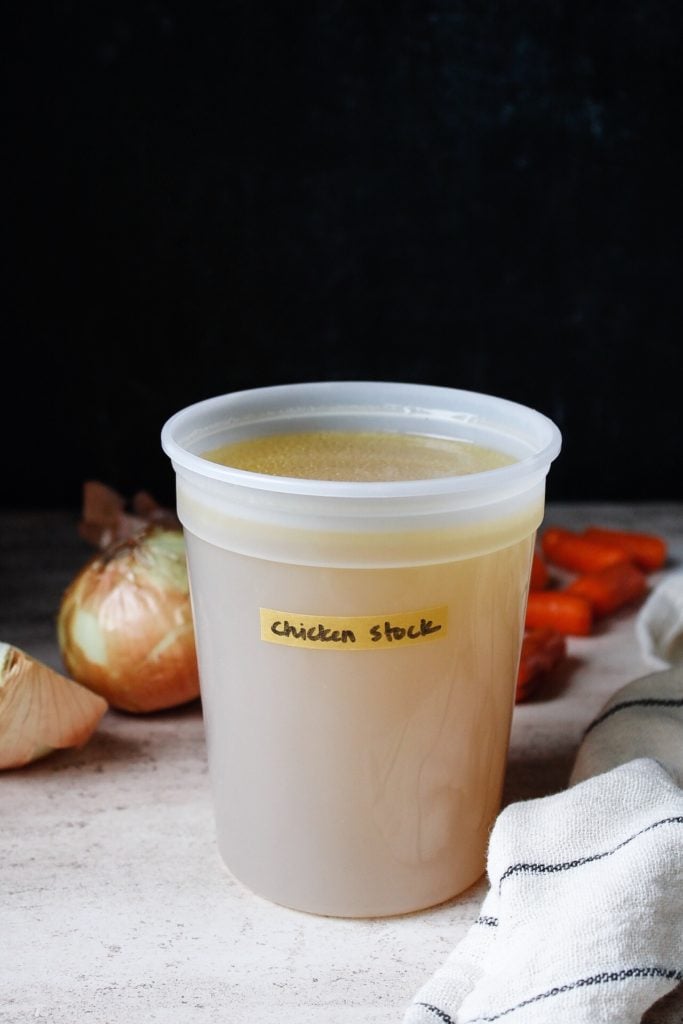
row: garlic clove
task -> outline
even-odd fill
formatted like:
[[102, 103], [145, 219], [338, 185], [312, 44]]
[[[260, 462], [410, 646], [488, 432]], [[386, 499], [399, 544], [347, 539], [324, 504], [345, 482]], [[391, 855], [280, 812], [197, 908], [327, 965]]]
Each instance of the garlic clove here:
[[107, 702], [77, 683], [61, 675], [16, 647], [0, 641], [0, 770], [23, 766], [58, 749], [81, 746], [90, 738], [107, 708]]

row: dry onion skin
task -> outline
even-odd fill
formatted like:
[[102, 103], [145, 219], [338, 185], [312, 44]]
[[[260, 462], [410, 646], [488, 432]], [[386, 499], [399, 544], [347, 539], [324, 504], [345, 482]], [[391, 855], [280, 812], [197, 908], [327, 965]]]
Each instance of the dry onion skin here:
[[20, 649], [0, 641], [0, 770], [20, 767], [45, 756], [57, 749], [82, 746], [91, 737], [107, 708], [106, 701], [75, 682], [66, 678]]
[[115, 708], [135, 713], [157, 711], [185, 703], [199, 696], [199, 683], [184, 542], [182, 531], [153, 525], [130, 537], [121, 539], [96, 555], [81, 569], [63, 595], [57, 618], [58, 639], [63, 661], [70, 676], [103, 697]]

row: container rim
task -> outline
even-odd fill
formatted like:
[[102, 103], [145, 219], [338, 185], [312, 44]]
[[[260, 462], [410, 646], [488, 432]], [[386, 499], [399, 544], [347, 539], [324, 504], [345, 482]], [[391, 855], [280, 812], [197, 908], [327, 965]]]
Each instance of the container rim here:
[[[483, 493], [513, 485], [547, 470], [561, 448], [562, 436], [554, 421], [527, 405], [485, 393], [441, 386], [381, 381], [346, 380], [269, 386], [227, 392], [183, 407], [163, 424], [160, 444], [176, 470], [183, 470], [224, 484], [266, 492], [314, 497], [384, 499], [465, 493], [479, 490]], [[392, 412], [399, 416], [427, 418], [436, 428], [441, 423], [488, 427], [492, 436], [511, 437], [511, 431], [505, 429], [505, 420], [526, 426], [526, 436], [518, 430], [512, 433], [530, 449], [530, 453], [505, 466], [465, 475], [395, 481], [357, 482], [278, 476], [233, 468], [209, 461], [194, 451], [204, 440], [205, 449], [216, 446], [207, 443], [219, 424], [272, 424], [274, 433], [296, 414], [313, 415], [329, 414], [348, 415], [365, 411]], [[254, 411], [260, 401], [264, 407], [260, 416]], [[487, 420], [485, 412], [496, 414]], [[425, 432], [407, 429], [408, 433]]]

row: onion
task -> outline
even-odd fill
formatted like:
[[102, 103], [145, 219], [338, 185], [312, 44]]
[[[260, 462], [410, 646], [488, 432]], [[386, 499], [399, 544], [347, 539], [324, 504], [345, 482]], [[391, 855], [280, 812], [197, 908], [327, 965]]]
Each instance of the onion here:
[[90, 738], [107, 708], [107, 702], [71, 680], [67, 679], [20, 649], [5, 643], [0, 643], [0, 769], [20, 767], [46, 755], [56, 749], [83, 745]]
[[133, 536], [117, 541], [95, 556], [82, 568], [63, 595], [57, 618], [58, 640], [63, 660], [69, 674], [76, 680], [102, 696], [115, 708], [132, 712], [148, 712], [172, 707], [194, 699], [200, 694], [183, 534], [179, 530], [151, 524]]

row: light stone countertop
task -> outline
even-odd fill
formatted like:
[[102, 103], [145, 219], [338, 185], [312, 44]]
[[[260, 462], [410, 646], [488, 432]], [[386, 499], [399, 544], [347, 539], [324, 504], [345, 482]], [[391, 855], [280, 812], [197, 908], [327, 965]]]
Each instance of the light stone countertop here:
[[[278, 907], [250, 893], [229, 875], [216, 850], [200, 707], [197, 703], [178, 710], [138, 718], [109, 711], [91, 741], [81, 750], [56, 753], [26, 768], [0, 774], [0, 1021], [10, 1024], [88, 1024], [215, 1024], [397, 1024], [416, 989], [439, 966], [476, 917], [485, 889], [483, 880], [460, 897], [429, 911], [379, 920], [347, 920], [317, 917]], [[535, 701], [515, 707], [505, 802], [545, 795], [563, 788], [584, 728], [616, 689], [647, 671], [634, 640], [634, 611], [615, 616], [591, 638], [569, 640], [569, 659]], [[0, 513], [0, 637], [61, 670], [53, 622], [61, 592], [91, 551], [77, 538], [75, 518], [65, 512]], [[593, 522], [660, 533], [670, 542], [672, 568], [683, 563], [683, 505], [570, 505], [549, 506], [545, 522], [578, 527]]]

